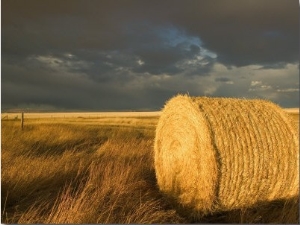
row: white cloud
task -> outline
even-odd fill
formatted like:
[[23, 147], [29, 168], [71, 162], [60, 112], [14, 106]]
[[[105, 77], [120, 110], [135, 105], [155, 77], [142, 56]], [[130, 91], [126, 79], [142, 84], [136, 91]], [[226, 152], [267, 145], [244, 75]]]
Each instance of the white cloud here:
[[57, 71], [61, 71], [78, 70], [86, 69], [90, 67], [91, 65], [92, 64], [83, 60], [75, 60], [74, 55], [67, 53], [63, 55], [68, 58], [68, 59], [57, 57], [58, 56], [44, 55], [32, 56], [27, 59], [32, 60], [34, 60], [44, 65], [49, 68]]
[[32, 58], [42, 63], [47, 66], [52, 68], [57, 69], [64, 63], [64, 61], [58, 58], [50, 56], [41, 56], [43, 55], [35, 57]]
[[257, 86], [262, 84], [262, 81], [251, 81], [250, 87], [251, 86]]
[[299, 88], [289, 88], [285, 89], [278, 89], [275, 91], [280, 92], [299, 92]]
[[65, 53], [64, 56], [71, 59], [75, 57], [76, 56], [70, 53]]
[[269, 85], [261, 85], [260, 88], [264, 90], [267, 90], [273, 88]]
[[144, 65], [144, 61], [143, 61], [140, 59], [136, 62], [140, 65]]

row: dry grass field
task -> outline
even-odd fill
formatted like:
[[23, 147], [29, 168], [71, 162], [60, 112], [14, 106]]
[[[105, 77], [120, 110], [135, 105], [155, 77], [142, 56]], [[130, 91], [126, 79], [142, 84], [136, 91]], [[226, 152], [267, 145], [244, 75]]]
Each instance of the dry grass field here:
[[[191, 217], [189, 213], [161, 194], [158, 188], [154, 170], [153, 149], [155, 130], [159, 116], [159, 112], [145, 114], [136, 112], [124, 114], [58, 114], [25, 114], [24, 129], [20, 129], [20, 114], [1, 114], [1, 162], [2, 166], [1, 183], [1, 223], [8, 223], [299, 223], [299, 199], [286, 199], [270, 202], [263, 202], [255, 208], [243, 208], [232, 211], [218, 213], [199, 218]], [[291, 111], [290, 114], [298, 127], [299, 121], [299, 112]]]

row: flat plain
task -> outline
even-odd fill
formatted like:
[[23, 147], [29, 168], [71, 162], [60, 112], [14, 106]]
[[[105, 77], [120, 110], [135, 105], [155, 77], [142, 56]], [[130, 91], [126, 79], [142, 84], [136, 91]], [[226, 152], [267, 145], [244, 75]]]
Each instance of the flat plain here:
[[[156, 125], [159, 118], [160, 112], [58, 113], [25, 113], [23, 130], [20, 125], [21, 113], [1, 113], [1, 160], [2, 164], [1, 185], [1, 223], [8, 223], [299, 223], [299, 198], [289, 199], [284, 199], [273, 202], [263, 202], [253, 208], [246, 208], [199, 217], [194, 217], [159, 192], [156, 180], [153, 162], [153, 145]], [[286, 109], [297, 127], [299, 125], [299, 109]]]

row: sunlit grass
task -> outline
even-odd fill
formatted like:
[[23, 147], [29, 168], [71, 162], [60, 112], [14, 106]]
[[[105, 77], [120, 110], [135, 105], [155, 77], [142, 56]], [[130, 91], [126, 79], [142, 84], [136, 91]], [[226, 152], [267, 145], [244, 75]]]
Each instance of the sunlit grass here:
[[[1, 146], [2, 174], [1, 213], [2, 223], [180, 223], [203, 222], [227, 222], [232, 223], [249, 222], [289, 223], [298, 222], [298, 204], [295, 199], [288, 202], [274, 202], [255, 209], [244, 209], [212, 215], [202, 218], [192, 218], [177, 207], [159, 192], [156, 181], [153, 163], [153, 141], [158, 117], [121, 117], [99, 118], [75, 118], [52, 118], [26, 119], [22, 131], [18, 119], [2, 120], [1, 130], [2, 140]], [[295, 121], [298, 121], [298, 116], [294, 116]]]

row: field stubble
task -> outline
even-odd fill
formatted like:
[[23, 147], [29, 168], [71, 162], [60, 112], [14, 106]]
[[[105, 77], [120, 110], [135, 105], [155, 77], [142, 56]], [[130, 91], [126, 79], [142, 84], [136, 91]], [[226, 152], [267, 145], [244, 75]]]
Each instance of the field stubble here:
[[[1, 129], [2, 168], [1, 223], [191, 223], [195, 222], [220, 223], [298, 223], [299, 214], [298, 199], [269, 202], [263, 202], [255, 208], [245, 208], [228, 212], [223, 212], [199, 218], [193, 218], [160, 193], [157, 186], [153, 162], [153, 142], [158, 116], [151, 115], [146, 117], [141, 116], [129, 117], [88, 117], [77, 115], [76, 117], [34, 118], [25, 118], [25, 125], [23, 130], [20, 129], [20, 122], [16, 117], [2, 120]], [[299, 114], [291, 113], [297, 127], [299, 120]]]

